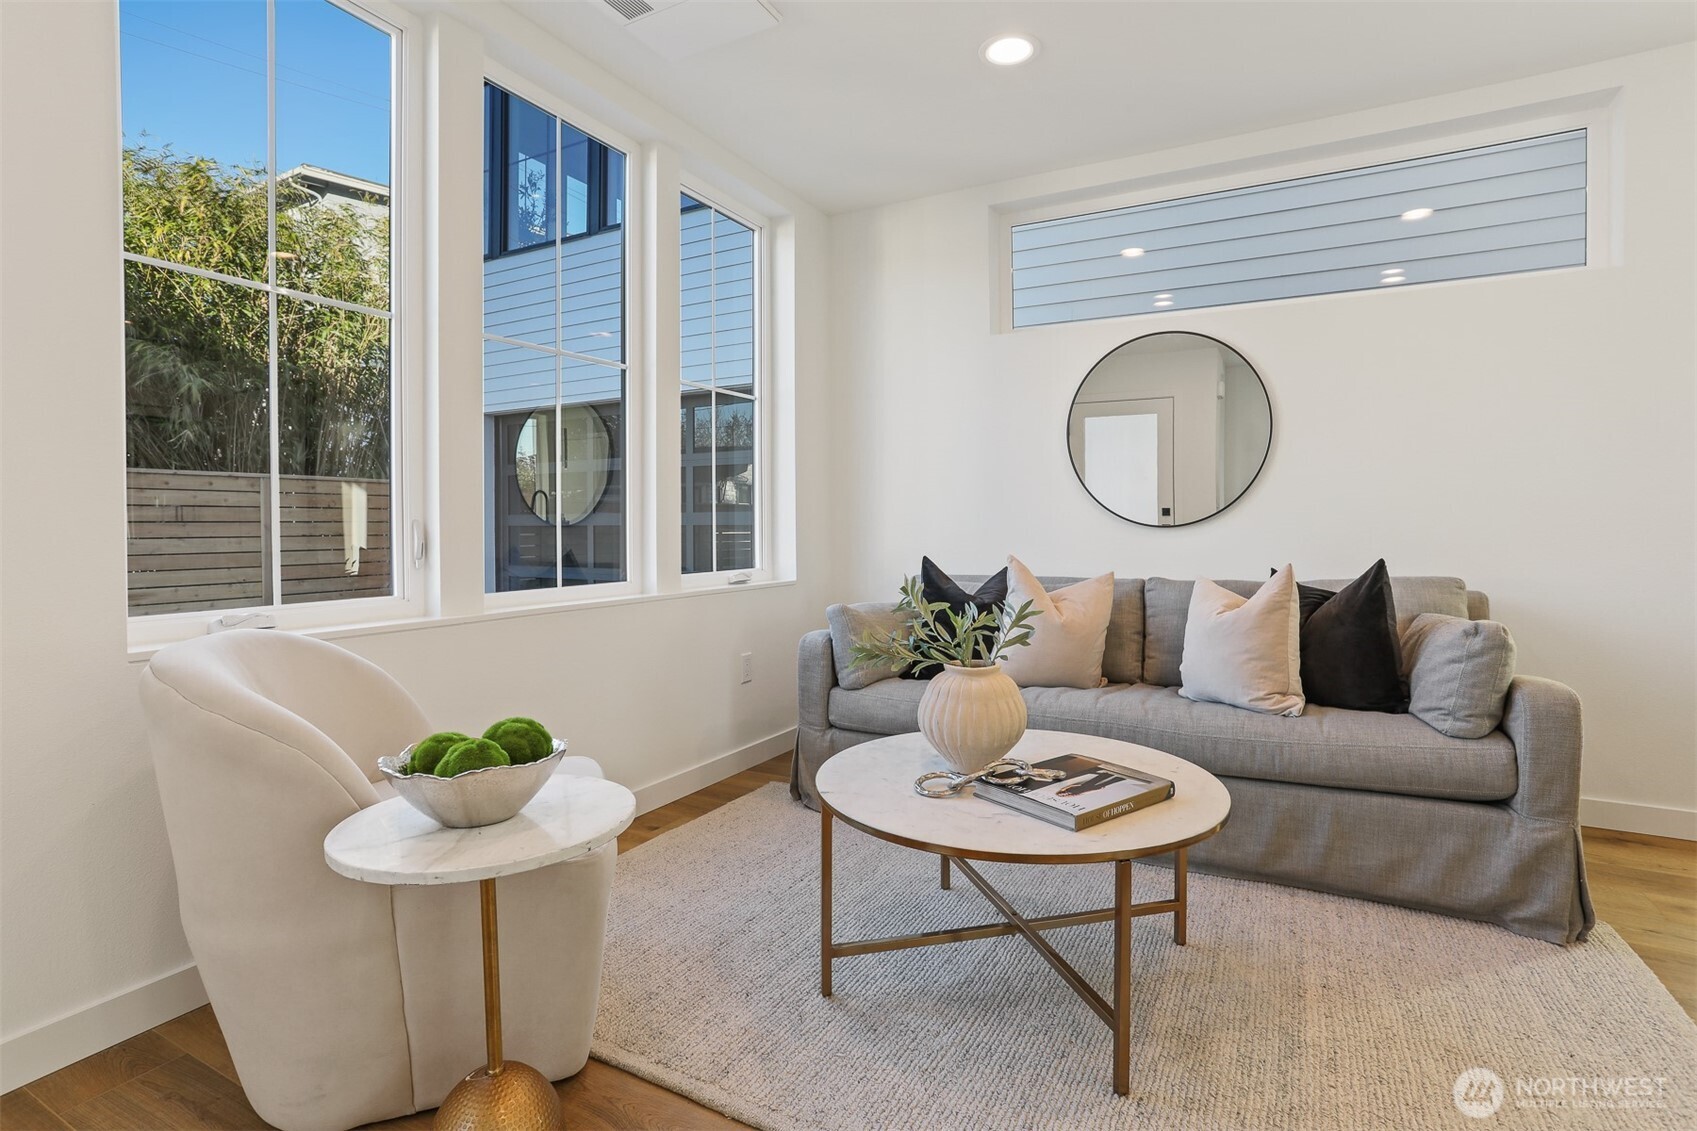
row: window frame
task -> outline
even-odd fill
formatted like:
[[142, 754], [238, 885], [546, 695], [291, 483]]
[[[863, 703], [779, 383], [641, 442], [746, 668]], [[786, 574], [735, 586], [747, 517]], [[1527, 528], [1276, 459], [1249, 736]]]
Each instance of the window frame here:
[[[1613, 229], [1613, 187], [1610, 174], [1615, 163], [1612, 113], [1606, 97], [1577, 108], [1523, 107], [1502, 114], [1490, 125], [1450, 122], [1351, 139], [1343, 143], [1299, 151], [1275, 152], [1232, 164], [1243, 171], [1220, 173], [1221, 165], [1178, 170], [1144, 179], [1144, 187], [1129, 190], [1100, 186], [1033, 199], [1017, 199], [991, 204], [991, 230], [994, 297], [994, 333], [1052, 332], [1072, 326], [1202, 315], [1235, 308], [1341, 299], [1441, 287], [1484, 284], [1527, 275], [1552, 275], [1610, 265], [1619, 259]], [[1586, 262], [1581, 265], [1419, 283], [1414, 286], [1363, 289], [1130, 314], [1019, 327], [1014, 324], [1012, 230], [1027, 224], [1266, 185], [1523, 140], [1580, 129], [1586, 130]], [[1310, 155], [1323, 147], [1325, 156]]]
[[[755, 425], [754, 432], [755, 500], [753, 509], [755, 568], [683, 573], [681, 557], [669, 567], [678, 570], [680, 591], [713, 590], [773, 580], [771, 533], [773, 526], [771, 453], [774, 449], [769, 390], [770, 324], [770, 221], [759, 213], [735, 202], [686, 170], [680, 173], [678, 191], [744, 226], [753, 232], [753, 396], [747, 399], [754, 405]], [[676, 313], [680, 326], [682, 317], [681, 261]], [[681, 535], [682, 528], [681, 492], [678, 513], [670, 517]], [[681, 391], [685, 386], [680, 367], [676, 383]], [[716, 545], [717, 527], [712, 534]]]
[[[391, 449], [390, 468], [391, 573], [395, 590], [385, 596], [282, 603], [280, 591], [276, 602], [236, 608], [136, 615], [126, 607], [127, 648], [141, 652], [225, 627], [261, 624], [292, 632], [414, 620], [425, 614], [425, 560], [414, 554], [414, 525], [422, 523], [425, 492], [424, 391], [421, 381], [408, 376], [421, 367], [425, 352], [422, 311], [425, 297], [421, 266], [426, 262], [423, 207], [417, 207], [415, 186], [423, 185], [425, 67], [423, 22], [416, 14], [390, 0], [324, 0], [390, 35], [390, 273], [389, 305]], [[269, 277], [264, 283], [127, 252], [119, 238], [117, 264], [135, 262], [230, 283], [279, 297], [345, 309], [363, 309], [330, 297], [297, 291]], [[275, 10], [267, 5], [267, 148], [272, 183], [278, 174], [274, 154]], [[279, 503], [277, 477], [273, 474], [266, 494], [274, 519]], [[113, 168], [121, 161], [123, 134], [121, 128]]]
[[[496, 592], [487, 591], [487, 582], [480, 582], [482, 607], [487, 612], [550, 608], [647, 595], [645, 586], [648, 516], [642, 512], [649, 478], [645, 420], [649, 402], [642, 377], [646, 370], [646, 328], [642, 299], [650, 282], [642, 254], [647, 219], [642, 208], [631, 206], [645, 149], [639, 142], [591, 114], [580, 112], [573, 104], [486, 54], [483, 63], [483, 81], [518, 97], [625, 155], [626, 183], [626, 222], [597, 230], [623, 229], [624, 295], [624, 361], [621, 365], [563, 350], [569, 355], [608, 368], [622, 368], [624, 390], [622, 471], [624, 476], [624, 580]], [[487, 538], [493, 516], [488, 510], [491, 485], [488, 451], [483, 457], [485, 479], [480, 493], [486, 508], [477, 527]], [[490, 339], [481, 309], [478, 316], [479, 351]], [[480, 437], [487, 435], [489, 415], [486, 411], [480, 415]], [[480, 265], [511, 253], [505, 251], [479, 259]], [[519, 343], [542, 352], [561, 352], [531, 343]], [[560, 240], [561, 246], [581, 236]], [[482, 231], [488, 235], [487, 216]]]

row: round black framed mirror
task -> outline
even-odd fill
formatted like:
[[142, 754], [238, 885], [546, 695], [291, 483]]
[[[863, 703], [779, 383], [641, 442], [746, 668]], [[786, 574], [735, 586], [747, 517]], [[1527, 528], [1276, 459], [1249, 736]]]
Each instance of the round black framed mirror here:
[[1239, 500], [1258, 476], [1270, 451], [1272, 420], [1270, 400], [1260, 375], [1240, 352], [1210, 336], [1170, 330], [1132, 339], [1105, 355], [1085, 376], [1073, 398], [1068, 421], [1068, 446], [1077, 479], [1097, 503], [1124, 520], [1147, 526], [1184, 526], [1210, 518]]

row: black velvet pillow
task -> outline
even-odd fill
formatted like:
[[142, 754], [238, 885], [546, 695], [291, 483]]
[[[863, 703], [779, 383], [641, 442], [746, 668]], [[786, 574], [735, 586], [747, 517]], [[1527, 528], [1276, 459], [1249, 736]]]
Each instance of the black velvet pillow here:
[[[1008, 572], [1006, 567], [986, 579], [975, 593], [969, 594], [927, 557], [922, 557], [921, 580], [922, 593], [926, 601], [946, 603], [952, 612], [963, 615], [968, 604], [974, 605], [981, 611], [1003, 604], [1007, 598]], [[942, 668], [934, 663], [903, 671], [902, 678], [925, 680], [933, 678]]]
[[1409, 698], [1401, 674], [1401, 648], [1397, 631], [1395, 606], [1386, 564], [1382, 558], [1354, 581], [1336, 593], [1300, 584], [1299, 589], [1301, 628], [1301, 681], [1306, 700], [1315, 705], [1391, 713], [1405, 712]]

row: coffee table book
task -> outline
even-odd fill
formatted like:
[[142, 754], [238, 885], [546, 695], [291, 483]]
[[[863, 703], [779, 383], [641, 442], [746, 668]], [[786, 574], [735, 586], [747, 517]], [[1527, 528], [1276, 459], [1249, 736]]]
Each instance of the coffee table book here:
[[981, 778], [974, 786], [975, 796], [1076, 832], [1171, 798], [1175, 789], [1173, 781], [1136, 769], [1075, 754], [1068, 754], [1034, 763], [1037, 768], [1060, 770], [1067, 776], [1052, 782], [1028, 780], [1009, 785], [998, 785]]

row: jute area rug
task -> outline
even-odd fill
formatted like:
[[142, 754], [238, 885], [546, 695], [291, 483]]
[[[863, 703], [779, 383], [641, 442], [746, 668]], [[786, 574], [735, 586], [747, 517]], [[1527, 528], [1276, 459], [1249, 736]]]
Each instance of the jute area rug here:
[[[1519, 937], [1499, 928], [1296, 889], [1192, 874], [1188, 947], [1173, 946], [1167, 917], [1138, 920], [1133, 931], [1132, 1095], [1112, 1095], [1109, 1031], [1018, 936], [838, 959], [834, 998], [821, 998], [818, 983], [818, 820], [775, 783], [639, 847], [619, 860], [593, 1055], [761, 1129], [1079, 1129], [1697, 1127], [1697, 1029], [1619, 935], [1601, 923], [1586, 944], [1563, 948]], [[836, 825], [836, 931], [839, 941], [999, 920], [987, 901], [958, 875], [952, 892], [939, 890], [937, 859]], [[1110, 905], [1109, 865], [1044, 868], [981, 864], [987, 878], [1029, 915]], [[1092, 924], [1047, 934], [1099, 989], [1111, 986], [1110, 924]], [[1171, 872], [1139, 865], [1134, 880], [1139, 900], [1170, 892]]]

